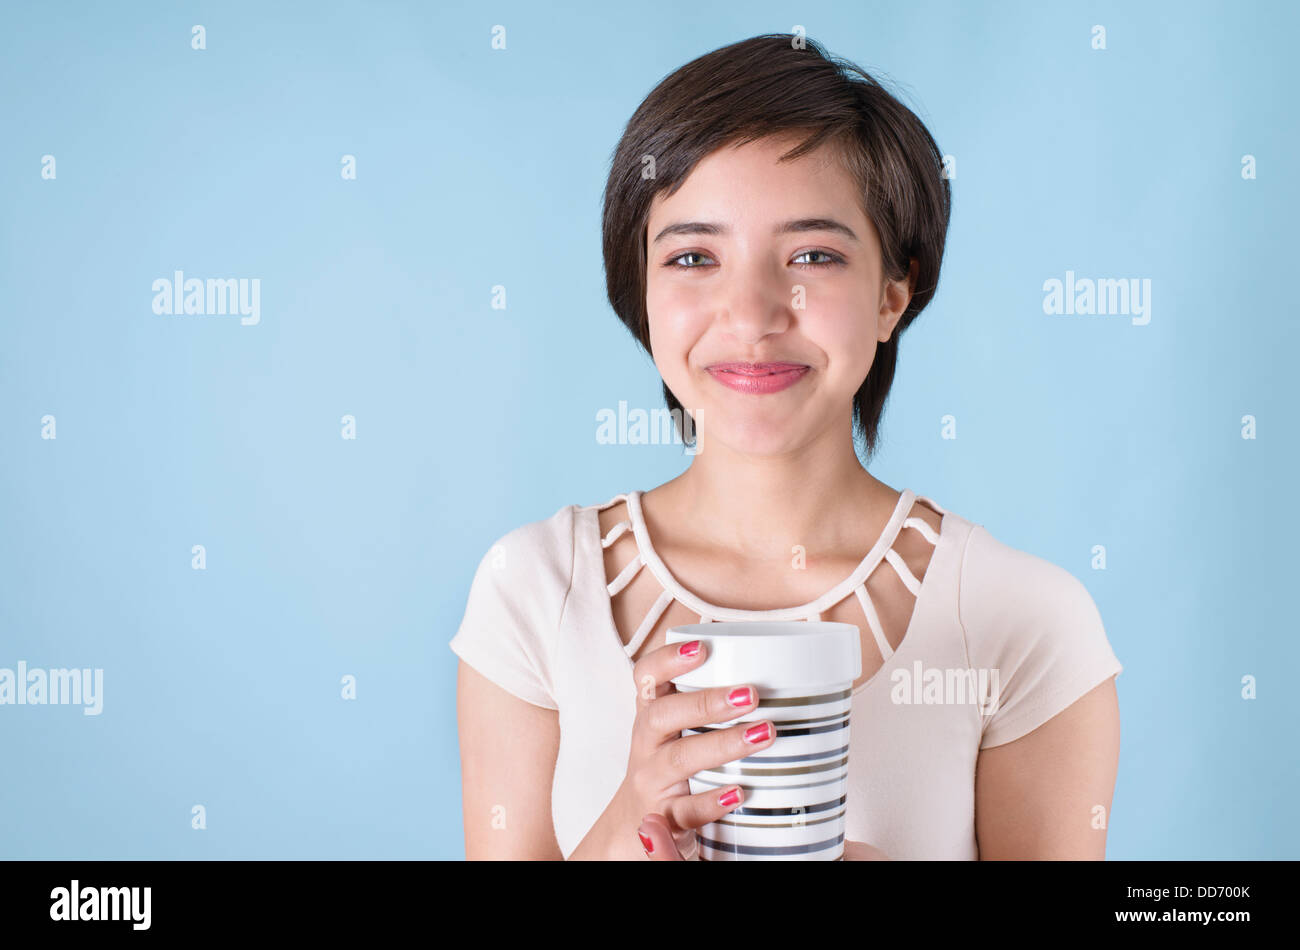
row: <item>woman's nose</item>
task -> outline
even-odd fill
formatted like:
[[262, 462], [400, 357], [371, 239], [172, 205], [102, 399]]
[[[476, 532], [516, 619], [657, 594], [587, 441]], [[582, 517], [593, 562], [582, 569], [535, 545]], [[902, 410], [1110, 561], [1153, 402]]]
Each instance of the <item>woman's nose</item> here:
[[721, 289], [717, 304], [717, 320], [741, 344], [754, 344], [769, 334], [784, 332], [794, 320], [793, 306], [796, 299], [796, 284], [786, 275], [761, 272], [757, 269], [750, 269], [744, 272], [733, 274]]

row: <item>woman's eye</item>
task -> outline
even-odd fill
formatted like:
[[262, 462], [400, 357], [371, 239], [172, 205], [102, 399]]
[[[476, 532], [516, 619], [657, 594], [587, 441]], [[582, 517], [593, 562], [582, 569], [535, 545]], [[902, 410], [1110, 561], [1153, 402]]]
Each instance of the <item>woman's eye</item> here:
[[698, 264], [688, 264], [684, 265], [677, 262], [690, 257], [709, 259], [700, 252], [686, 252], [670, 260], [666, 266], [675, 266], [681, 269], [693, 269], [699, 266]]
[[796, 263], [796, 265], [805, 268], [809, 267], [820, 268], [843, 263], [843, 259], [838, 256], [823, 250], [811, 250], [799, 253], [796, 257], [796, 262], [801, 258], [810, 255], [821, 255], [823, 260], [810, 262], [805, 264]]
[[[817, 249], [802, 252], [795, 257], [796, 266], [805, 269], [820, 269], [845, 263], [843, 258], [831, 252]], [[702, 262], [712, 262], [712, 259], [700, 252], [691, 251], [683, 253], [667, 261], [665, 266], [681, 269], [697, 269], [706, 265]], [[801, 264], [798, 259], [810, 256], [820, 256], [819, 260], [812, 260]], [[699, 259], [694, 263], [682, 263], [688, 259]]]

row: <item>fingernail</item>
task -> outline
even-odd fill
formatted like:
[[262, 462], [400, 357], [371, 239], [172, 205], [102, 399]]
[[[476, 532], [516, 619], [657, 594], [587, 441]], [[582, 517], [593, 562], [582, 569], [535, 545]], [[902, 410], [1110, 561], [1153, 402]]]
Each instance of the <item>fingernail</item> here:
[[694, 640], [682, 644], [679, 648], [679, 655], [686, 657], [690, 657], [695, 655], [699, 652], [700, 640]]
[[748, 687], [738, 687], [728, 694], [728, 702], [732, 705], [738, 707], [743, 707], [748, 705], [752, 702], [751, 695], [751, 689]]
[[765, 722], [754, 726], [744, 732], [744, 740], [752, 744], [757, 744], [765, 741], [771, 736], [771, 728], [769, 723]]
[[720, 796], [718, 800], [720, 806], [727, 807], [736, 804], [739, 800], [740, 794], [738, 789], [731, 789]]
[[638, 835], [647, 854], [653, 853], [654, 848], [652, 839], [651, 839], [644, 834], [638, 831]]

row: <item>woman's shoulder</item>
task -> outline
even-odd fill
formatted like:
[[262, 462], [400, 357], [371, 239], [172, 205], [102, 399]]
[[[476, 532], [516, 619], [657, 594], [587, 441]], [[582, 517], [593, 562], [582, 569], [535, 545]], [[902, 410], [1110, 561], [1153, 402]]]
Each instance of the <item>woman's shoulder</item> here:
[[1002, 541], [981, 524], [972, 524], [961, 557], [956, 611], [972, 667], [1000, 670], [1004, 686], [1012, 677], [1020, 687], [1037, 680], [1039, 689], [1074, 691], [1079, 682], [1094, 683], [1121, 669], [1112, 649], [1100, 611], [1087, 586], [1080, 578], [1055, 562]]
[[971, 669], [985, 671], [988, 681], [996, 684], [992, 707], [985, 712], [981, 748], [997, 746], [1023, 736], [1123, 669], [1113, 650], [1096, 603], [1084, 582], [1056, 562], [1004, 542], [983, 525], [958, 518], [956, 523], [966, 529], [960, 560], [956, 613]]
[[532, 584], [549, 582], [567, 587], [572, 576], [577, 528], [584, 513], [607, 507], [625, 495], [619, 494], [606, 501], [585, 504], [573, 503], [562, 505], [549, 516], [522, 523], [495, 538], [481, 557], [480, 567], [490, 566], [502, 577], [527, 579]]
[[968, 626], [1007, 625], [1017, 628], [1061, 617], [1085, 615], [1083, 619], [1096, 619], [1096, 607], [1085, 584], [1071, 572], [1056, 562], [1004, 542], [981, 523], [967, 522], [969, 527], [960, 566], [959, 611], [963, 624]]
[[563, 505], [550, 516], [522, 523], [497, 537], [485, 550], [474, 573], [460, 626], [448, 645], [466, 663], [503, 688], [528, 702], [548, 709], [558, 709], [551, 672], [553, 640], [572, 582], [574, 558], [573, 525], [576, 505]]
[[481, 559], [481, 565], [490, 563], [493, 568], [515, 575], [540, 569], [535, 578], [545, 580], [549, 575], [558, 581], [557, 570], [563, 569], [563, 580], [567, 583], [567, 571], [571, 564], [574, 539], [574, 522], [580, 507], [572, 503], [559, 507], [552, 515], [519, 524], [493, 539]]

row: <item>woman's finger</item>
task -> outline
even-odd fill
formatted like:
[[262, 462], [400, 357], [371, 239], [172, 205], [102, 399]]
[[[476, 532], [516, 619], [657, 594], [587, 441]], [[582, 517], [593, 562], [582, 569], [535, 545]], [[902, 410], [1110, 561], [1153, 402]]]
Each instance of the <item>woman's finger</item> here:
[[652, 813], [645, 816], [638, 830], [638, 835], [648, 858], [652, 860], [684, 860], [678, 850], [666, 818], [658, 813]]

